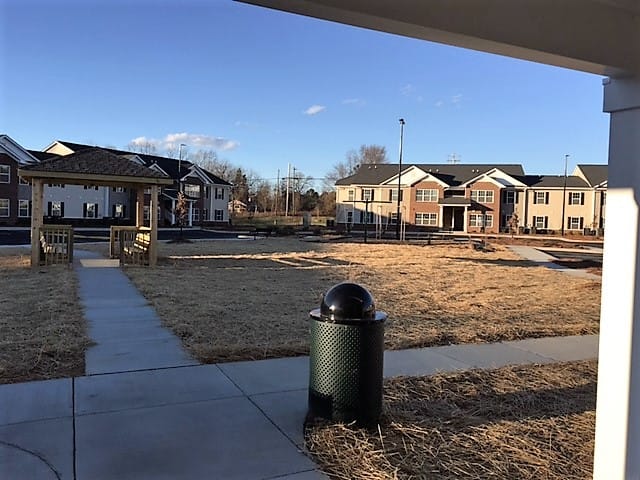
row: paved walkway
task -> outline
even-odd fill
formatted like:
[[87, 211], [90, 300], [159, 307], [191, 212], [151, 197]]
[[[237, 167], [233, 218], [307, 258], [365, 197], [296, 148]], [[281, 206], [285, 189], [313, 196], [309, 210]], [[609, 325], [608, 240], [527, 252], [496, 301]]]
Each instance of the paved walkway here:
[[[80, 295], [90, 326], [90, 333], [99, 343], [87, 353], [87, 375], [82, 377], [6, 385], [0, 385], [0, 479], [76, 480], [259, 479], [309, 480], [326, 478], [304, 452], [302, 427], [307, 408], [309, 358], [302, 357], [207, 365], [198, 365], [184, 352], [171, 333], [162, 329], [156, 315], [118, 268], [109, 268], [109, 262], [79, 251], [79, 264], [76, 268], [80, 281]], [[460, 345], [385, 352], [384, 377], [428, 375], [438, 372], [597, 358], [598, 336], [573, 336], [479, 345]]]
[[516, 245], [511, 245], [507, 247], [515, 253], [528, 260], [540, 264], [545, 267], [553, 269], [572, 276], [585, 279], [602, 281], [602, 277], [591, 273], [585, 270], [565, 267], [554, 263], [555, 257], [533, 247]]

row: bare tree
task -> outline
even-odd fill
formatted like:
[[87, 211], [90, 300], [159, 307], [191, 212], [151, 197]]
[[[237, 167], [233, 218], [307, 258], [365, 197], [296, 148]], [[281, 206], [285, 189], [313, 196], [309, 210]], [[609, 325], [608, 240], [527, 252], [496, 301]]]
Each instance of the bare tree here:
[[178, 224], [180, 228], [179, 240], [184, 240], [183, 233], [183, 227], [188, 213], [187, 202], [184, 193], [180, 191], [178, 194], [177, 202], [174, 211], [175, 216]]
[[362, 145], [358, 150], [351, 150], [347, 152], [345, 160], [334, 165], [325, 178], [323, 182], [323, 189], [326, 191], [332, 191], [336, 181], [354, 174], [361, 165], [370, 164], [378, 164], [389, 163], [389, 161], [385, 147], [377, 145]]
[[215, 175], [223, 180], [230, 182], [233, 178], [234, 173], [237, 168], [227, 160], [219, 158], [217, 152], [213, 150], [199, 150], [196, 152], [189, 155], [188, 160], [196, 164], [205, 170]]
[[128, 151], [144, 154], [153, 155], [157, 155], [157, 149], [155, 143], [148, 141], [143, 142], [130, 142], [126, 147]]
[[512, 237], [513, 239], [514, 234], [517, 233], [519, 224], [519, 218], [516, 212], [509, 218], [508, 224], [509, 228]]

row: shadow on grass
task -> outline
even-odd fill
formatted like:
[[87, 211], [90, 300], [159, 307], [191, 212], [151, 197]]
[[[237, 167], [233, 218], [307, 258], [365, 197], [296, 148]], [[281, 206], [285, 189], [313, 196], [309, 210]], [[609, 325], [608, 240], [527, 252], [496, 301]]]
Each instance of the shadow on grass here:
[[541, 263], [523, 259], [521, 260], [513, 260], [491, 259], [486, 259], [463, 257], [456, 257], [448, 256], [443, 258], [450, 260], [480, 264], [489, 265], [504, 266], [513, 267], [528, 268], [542, 265]]

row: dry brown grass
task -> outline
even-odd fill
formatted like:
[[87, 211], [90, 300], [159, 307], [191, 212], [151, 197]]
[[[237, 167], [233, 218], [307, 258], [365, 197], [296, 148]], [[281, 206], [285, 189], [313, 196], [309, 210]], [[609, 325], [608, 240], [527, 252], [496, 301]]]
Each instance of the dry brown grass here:
[[156, 269], [127, 268], [127, 273], [156, 308], [165, 324], [178, 334], [192, 353], [203, 362], [239, 360], [303, 354], [308, 350], [308, 311], [319, 305], [322, 293], [337, 282], [349, 280], [363, 284], [373, 293], [379, 309], [389, 313], [386, 334], [386, 347], [393, 349], [460, 343], [487, 342], [534, 337], [598, 333], [600, 283], [574, 278], [524, 261], [505, 248], [497, 245], [494, 252], [477, 251], [465, 245], [431, 246], [343, 243], [312, 243], [291, 239], [270, 238], [256, 241], [219, 241], [160, 246], [161, 261]]
[[77, 299], [76, 279], [72, 270], [63, 266], [51, 266], [34, 270], [29, 267], [29, 250], [2, 248], [0, 252], [0, 274], [2, 281], [0, 292], [0, 383], [6, 383], [64, 377], [84, 374], [84, 352], [89, 342], [85, 332], [85, 323]]
[[384, 412], [379, 431], [370, 431], [340, 424], [320, 422], [306, 431], [307, 446], [323, 470], [336, 479], [521, 479], [585, 479], [591, 477], [595, 421], [596, 361], [537, 366], [509, 367], [491, 371], [476, 371], [415, 378], [396, 378], [385, 382]]

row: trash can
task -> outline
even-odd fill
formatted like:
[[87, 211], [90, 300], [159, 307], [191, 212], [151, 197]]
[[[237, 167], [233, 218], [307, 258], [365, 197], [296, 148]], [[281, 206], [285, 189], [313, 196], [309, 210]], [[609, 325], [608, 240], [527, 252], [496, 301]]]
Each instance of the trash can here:
[[387, 317], [385, 313], [376, 311], [373, 297], [367, 289], [355, 283], [340, 283], [329, 289], [323, 297], [320, 308], [310, 312], [311, 320], [309, 404], [308, 418], [318, 417], [349, 423], [354, 421], [359, 425], [369, 427], [377, 425], [381, 414], [384, 349], [384, 323]]

